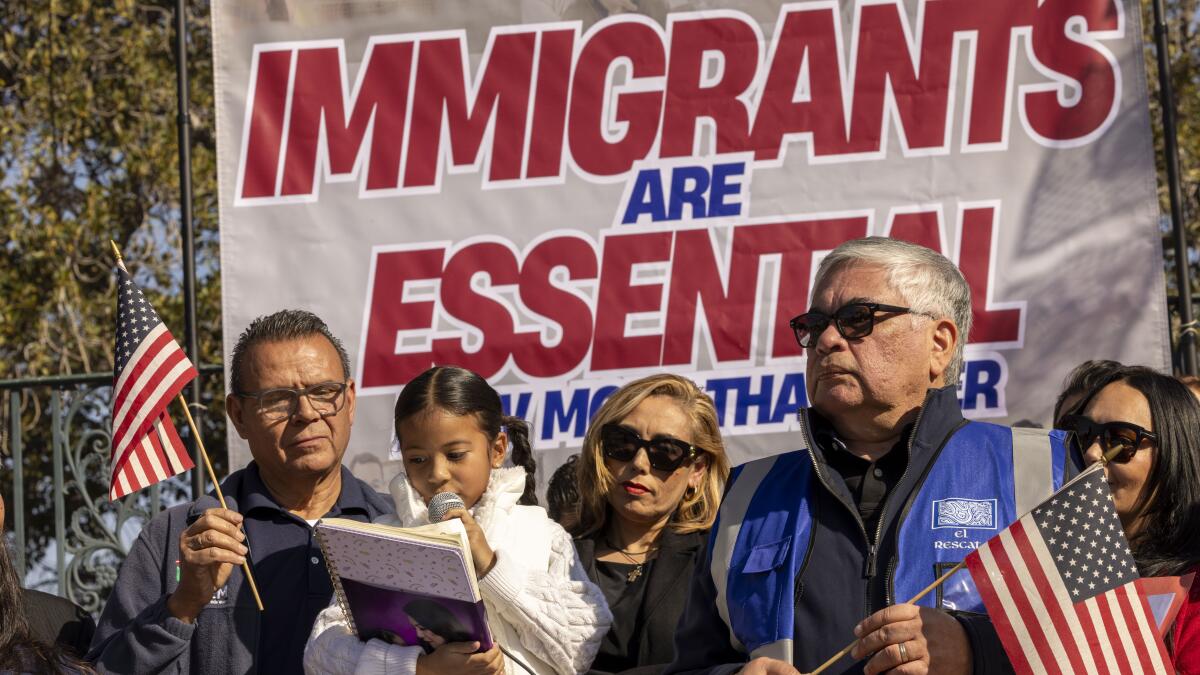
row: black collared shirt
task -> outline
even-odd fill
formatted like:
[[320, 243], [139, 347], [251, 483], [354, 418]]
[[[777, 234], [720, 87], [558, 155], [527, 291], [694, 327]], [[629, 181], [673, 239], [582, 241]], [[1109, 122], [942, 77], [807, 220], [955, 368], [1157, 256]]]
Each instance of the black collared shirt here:
[[855, 504], [868, 534], [874, 532], [888, 493], [895, 487], [903, 475], [908, 463], [908, 440], [914, 427], [910, 424], [903, 430], [898, 441], [884, 456], [873, 462], [851, 454], [831, 426], [822, 420], [819, 428], [814, 431], [814, 435], [822, 450], [828, 466], [841, 476]]
[[[265, 609], [261, 617], [256, 658], [259, 672], [301, 673], [304, 648], [317, 614], [331, 603], [332, 585], [313, 529], [306, 521], [282, 508], [271, 495], [262, 481], [257, 465], [252, 462], [247, 468], [236, 497], [239, 511], [243, 515], [253, 572]], [[366, 493], [371, 489], [342, 467], [342, 489], [337, 501], [324, 517], [336, 517], [368, 522], [381, 514], [380, 495]]]

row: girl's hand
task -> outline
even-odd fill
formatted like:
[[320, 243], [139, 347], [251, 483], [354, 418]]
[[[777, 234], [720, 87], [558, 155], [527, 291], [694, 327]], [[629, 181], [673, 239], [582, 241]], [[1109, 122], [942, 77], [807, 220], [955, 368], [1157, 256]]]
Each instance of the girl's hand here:
[[503, 656], [497, 644], [490, 651], [475, 653], [480, 647], [479, 642], [452, 642], [443, 645], [430, 654], [418, 656], [417, 662], [416, 675], [503, 675], [505, 666]]
[[447, 512], [444, 519], [457, 518], [461, 520], [467, 533], [475, 569], [480, 580], [494, 567], [497, 555], [489, 545], [481, 528], [469, 512], [461, 507]]

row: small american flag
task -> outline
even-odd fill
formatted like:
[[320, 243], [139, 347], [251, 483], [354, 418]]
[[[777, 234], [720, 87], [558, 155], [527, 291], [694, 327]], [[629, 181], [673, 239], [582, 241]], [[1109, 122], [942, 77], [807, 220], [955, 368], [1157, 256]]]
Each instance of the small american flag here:
[[1017, 673], [1167, 673], [1174, 672], [1149, 607], [1135, 583], [1139, 576], [1100, 464], [1085, 470], [1048, 500], [967, 556], [966, 563]]
[[112, 402], [112, 442], [110, 500], [114, 500], [192, 468], [194, 465], [166, 411], [168, 405], [198, 373], [124, 267], [118, 265], [118, 305], [116, 329], [114, 390]]

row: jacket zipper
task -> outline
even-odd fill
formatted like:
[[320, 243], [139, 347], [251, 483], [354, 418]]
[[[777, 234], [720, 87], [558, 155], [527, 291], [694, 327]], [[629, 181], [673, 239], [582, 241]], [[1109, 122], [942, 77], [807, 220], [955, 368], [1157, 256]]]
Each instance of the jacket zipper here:
[[[871, 591], [869, 581], [874, 574], [876, 547], [871, 541], [859, 513], [855, 510], [846, 507], [851, 513], [854, 520], [859, 526], [863, 539], [868, 544], [868, 555], [862, 573], [864, 579], [868, 580], [864, 596], [865, 606], [867, 611], [864, 616], [870, 616], [870, 599]], [[815, 441], [806, 418], [804, 409], [800, 409], [797, 413], [797, 417], [800, 424], [814, 470], [821, 484], [828, 493], [834, 494], [822, 471], [822, 465], [815, 452]], [[835, 498], [839, 504], [846, 505], [839, 500]]]
[[[887, 515], [887, 507], [895, 493], [895, 489], [893, 488], [885, 498], [878, 517], [875, 538], [869, 560], [872, 576], [875, 570], [877, 552]], [[906, 445], [907, 454], [905, 468], [895, 486], [900, 487], [908, 473], [912, 458], [912, 451], [919, 427], [928, 403], [928, 397], [922, 406], [914, 423]], [[885, 606], [891, 605], [890, 594], [888, 588], [887, 578], [885, 578]], [[892, 561], [888, 563], [888, 574], [891, 574]]]
[[[860, 515], [855, 510], [852, 513], [868, 546], [868, 553], [864, 565], [863, 578], [868, 581], [865, 596], [866, 616], [872, 614], [871, 592], [870, 583], [877, 571], [877, 558], [879, 542], [886, 519], [887, 507], [893, 496], [894, 491], [889, 491], [881, 508], [874, 537], [869, 537]], [[815, 443], [802, 408], [798, 413], [798, 418], [801, 425], [813, 465], [819, 479], [826, 491], [833, 492], [823, 474], [814, 450]], [[912, 455], [912, 448], [921, 421], [928, 403], [927, 399], [919, 411], [906, 445], [908, 454], [904, 470], [896, 484], [898, 487], [907, 475]], [[891, 604], [890, 591], [885, 582], [885, 606]], [[892, 572], [893, 562], [889, 561], [888, 574]]]
[[[940, 455], [945, 446], [954, 435], [966, 425], [968, 421], [964, 420], [945, 437], [931, 459], [926, 465], [923, 475], [910, 493], [901, 512], [900, 522], [902, 523], [916, 498], [917, 494], [923, 486], [925, 479]], [[888, 561], [887, 574], [885, 581], [885, 600], [887, 605], [894, 604], [893, 592], [893, 581], [897, 560], [894, 556]], [[911, 459], [911, 442], [909, 448]], [[917, 427], [914, 426], [914, 434]]]
[[[812, 436], [803, 408], [797, 415], [812, 463], [818, 478], [822, 485], [828, 492], [833, 493], [832, 489], [828, 483], [822, 471], [822, 465], [813, 449], [816, 443]], [[867, 531], [858, 513], [848, 508], [855, 517], [855, 521], [859, 526], [864, 539], [872, 549]], [[867, 578], [868, 565], [864, 565], [864, 578]]]
[[803, 592], [803, 575], [812, 558], [813, 543], [816, 536], [816, 527], [810, 527], [808, 541], [806, 544], [806, 554], [801, 566], [794, 579], [794, 585], [793, 606], [798, 605]]

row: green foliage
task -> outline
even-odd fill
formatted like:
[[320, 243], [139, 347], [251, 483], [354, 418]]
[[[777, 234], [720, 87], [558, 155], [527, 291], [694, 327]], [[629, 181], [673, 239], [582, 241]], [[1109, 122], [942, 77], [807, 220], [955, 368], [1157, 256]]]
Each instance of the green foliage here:
[[[1200, 0], [1162, 0], [1167, 36], [1168, 78], [1172, 92], [1176, 126], [1182, 219], [1188, 243], [1187, 263], [1190, 273], [1191, 292], [1194, 296], [1200, 288], [1196, 265], [1200, 258], [1200, 40], [1197, 10], [1200, 6]], [[1145, 62], [1158, 178], [1157, 182], [1162, 226], [1166, 284], [1169, 296], [1180, 296], [1176, 267], [1177, 256], [1173, 237], [1166, 158], [1155, 33], [1154, 0], [1141, 0]], [[1173, 352], [1178, 350], [1181, 324], [1177, 302], [1172, 302], [1169, 308], [1171, 312], [1171, 336]], [[1182, 364], [1176, 354], [1176, 368]]]
[[[183, 333], [179, 241], [179, 199], [175, 67], [171, 51], [173, 27], [170, 7], [124, 2], [109, 3], [71, 2], [4, 3], [0, 12], [5, 48], [0, 54], [0, 171], [0, 219], [5, 231], [0, 291], [6, 299], [0, 334], [0, 372], [8, 377], [106, 371], [112, 368], [111, 342], [115, 308], [110, 237], [123, 247], [128, 265], [177, 336]], [[216, 228], [213, 110], [210, 35], [205, 7], [191, 16], [192, 122], [195, 127], [194, 173], [196, 225], [201, 233], [200, 265], [215, 268]], [[219, 305], [211, 302], [200, 314], [205, 357], [219, 356]], [[209, 275], [204, 285], [216, 286], [216, 275]]]
[[[1173, 91], [1178, 145], [1183, 214], [1191, 252], [1189, 256], [1194, 268], [1197, 257], [1197, 247], [1200, 242], [1200, 123], [1200, 19], [1197, 12], [1200, 7], [1200, 0], [1164, 0], [1168, 39], [1169, 79]], [[1164, 224], [1164, 245], [1168, 250], [1168, 265], [1174, 265], [1174, 254], [1170, 231], [1170, 208], [1163, 136], [1162, 113], [1154, 25], [1153, 0], [1142, 0], [1143, 37], [1145, 45], [1145, 58], [1158, 177], [1160, 207]], [[1174, 273], [1168, 270], [1168, 287], [1171, 293], [1176, 293]], [[1200, 289], [1200, 282], [1194, 269], [1192, 275], [1193, 293]]]
[[[0, 3], [0, 183], [0, 298], [0, 379], [79, 373], [111, 374], [116, 303], [110, 238], [121, 245], [127, 265], [178, 340], [184, 340], [180, 222], [180, 195], [173, 1], [30, 0]], [[188, 1], [194, 213], [197, 238], [199, 362], [220, 363], [221, 341], [211, 28], [207, 1]], [[21, 396], [27, 503], [49, 505], [50, 434], [46, 416], [50, 392], [44, 388], [17, 390]], [[225, 455], [221, 377], [205, 378], [205, 400], [210, 402], [204, 439], [220, 465]], [[49, 509], [29, 508], [31, 539], [40, 551], [51, 531]], [[1, 438], [10, 433], [9, 406], [0, 411]], [[8, 494], [12, 474], [0, 472], [0, 488]]]

